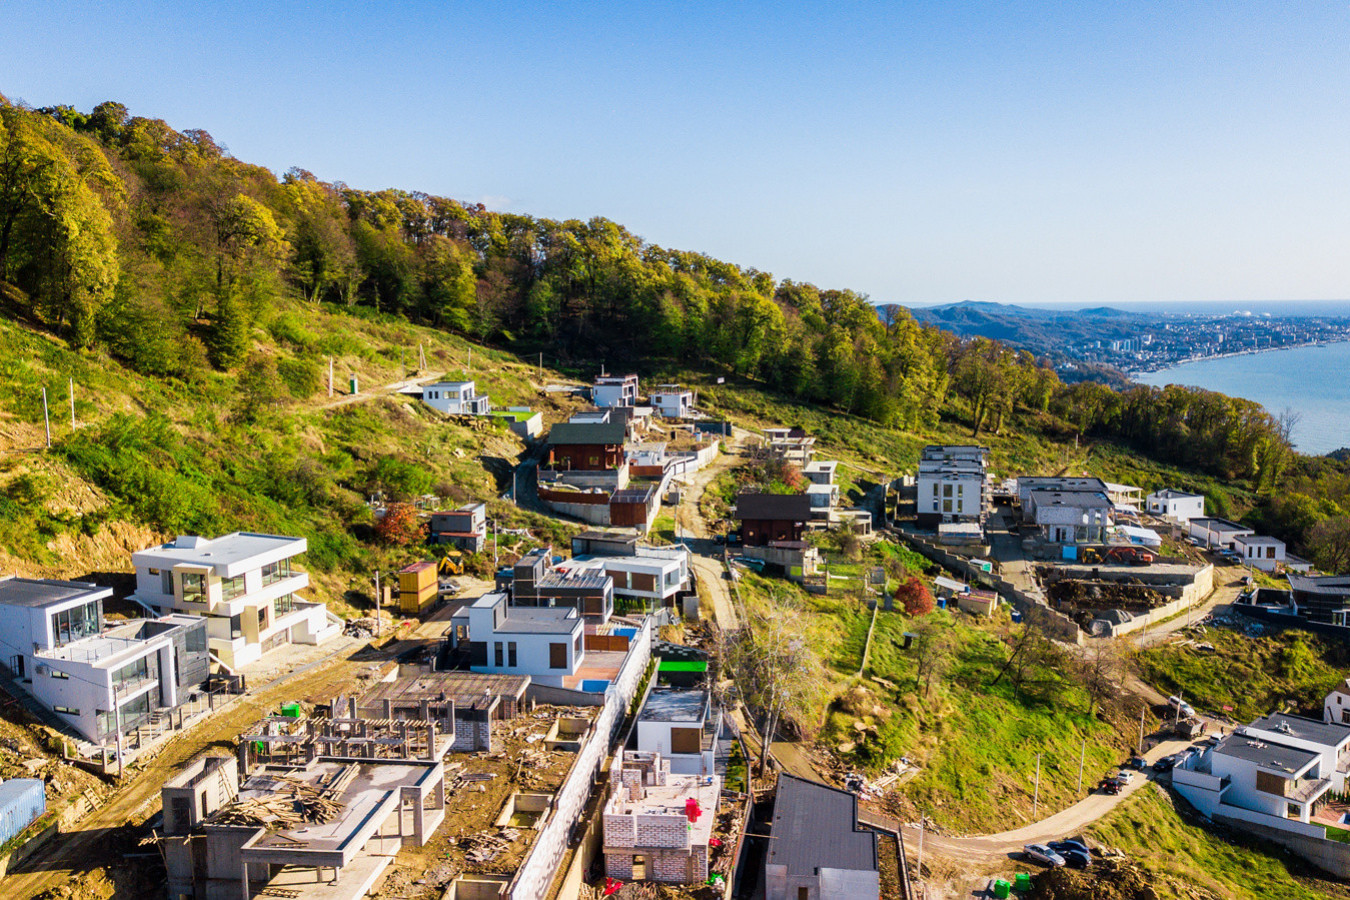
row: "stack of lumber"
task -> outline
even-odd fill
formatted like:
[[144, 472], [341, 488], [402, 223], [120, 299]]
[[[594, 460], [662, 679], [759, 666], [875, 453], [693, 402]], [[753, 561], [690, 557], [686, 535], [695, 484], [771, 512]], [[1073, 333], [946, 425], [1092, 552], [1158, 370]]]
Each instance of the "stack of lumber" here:
[[352, 764], [335, 773], [318, 787], [288, 778], [280, 779], [277, 788], [270, 795], [241, 799], [218, 812], [212, 819], [217, 824], [258, 826], [273, 830], [296, 828], [308, 823], [323, 823], [331, 820], [341, 813], [343, 805], [335, 800], [357, 775], [358, 767]]

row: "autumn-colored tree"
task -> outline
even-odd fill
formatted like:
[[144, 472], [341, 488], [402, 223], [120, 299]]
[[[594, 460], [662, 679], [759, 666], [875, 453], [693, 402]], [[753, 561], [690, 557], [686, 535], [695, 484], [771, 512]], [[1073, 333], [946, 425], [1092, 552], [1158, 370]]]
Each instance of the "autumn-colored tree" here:
[[902, 583], [895, 592], [895, 599], [900, 602], [908, 615], [915, 616], [924, 615], [931, 612], [935, 609], [935, 601], [927, 586], [916, 577], [911, 576], [908, 580]]
[[420, 541], [423, 537], [423, 525], [413, 504], [404, 502], [395, 502], [388, 507], [385, 514], [375, 526], [376, 535], [382, 543], [395, 546], [405, 546]]

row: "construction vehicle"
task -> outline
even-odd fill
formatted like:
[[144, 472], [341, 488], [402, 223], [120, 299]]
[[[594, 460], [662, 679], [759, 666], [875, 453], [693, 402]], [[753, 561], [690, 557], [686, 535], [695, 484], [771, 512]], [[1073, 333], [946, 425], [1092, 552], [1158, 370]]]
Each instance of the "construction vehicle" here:
[[1134, 545], [1117, 545], [1106, 549], [1094, 548], [1085, 548], [1082, 553], [1082, 562], [1090, 564], [1098, 563], [1105, 564], [1149, 565], [1157, 559], [1157, 554], [1148, 548]]
[[452, 576], [464, 574], [464, 560], [462, 552], [455, 549], [447, 550], [439, 562], [437, 568], [438, 576]]

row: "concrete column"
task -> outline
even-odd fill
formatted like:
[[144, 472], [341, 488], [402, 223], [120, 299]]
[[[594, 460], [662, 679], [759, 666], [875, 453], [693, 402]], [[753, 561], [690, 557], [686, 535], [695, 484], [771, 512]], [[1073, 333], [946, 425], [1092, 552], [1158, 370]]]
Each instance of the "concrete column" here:
[[427, 758], [434, 761], [437, 757], [436, 748], [436, 734], [437, 730], [434, 722], [428, 722], [426, 738], [427, 740]]
[[383, 699], [382, 704], [383, 709], [382, 716], [386, 719], [393, 719], [393, 705], [391, 699]]

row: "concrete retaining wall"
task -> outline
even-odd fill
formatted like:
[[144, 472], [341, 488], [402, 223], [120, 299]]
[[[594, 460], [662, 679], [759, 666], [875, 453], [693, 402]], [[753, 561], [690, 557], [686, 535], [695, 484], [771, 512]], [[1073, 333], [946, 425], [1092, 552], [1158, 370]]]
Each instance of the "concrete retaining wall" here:
[[[1256, 835], [1285, 847], [1296, 855], [1338, 878], [1350, 878], [1350, 845], [1309, 834], [1305, 834], [1246, 821], [1226, 815], [1215, 815], [1213, 820], [1239, 831]], [[1322, 833], [1324, 829], [1299, 823], [1290, 823]]]
[[509, 889], [512, 900], [537, 900], [546, 896], [566, 850], [573, 826], [579, 819], [607, 757], [617, 729], [621, 726], [651, 658], [654, 624], [649, 616], [632, 640], [632, 649], [619, 674], [604, 696], [604, 707], [595, 719], [593, 736], [580, 751], [567, 777], [554, 796], [554, 813], [540, 833]]

